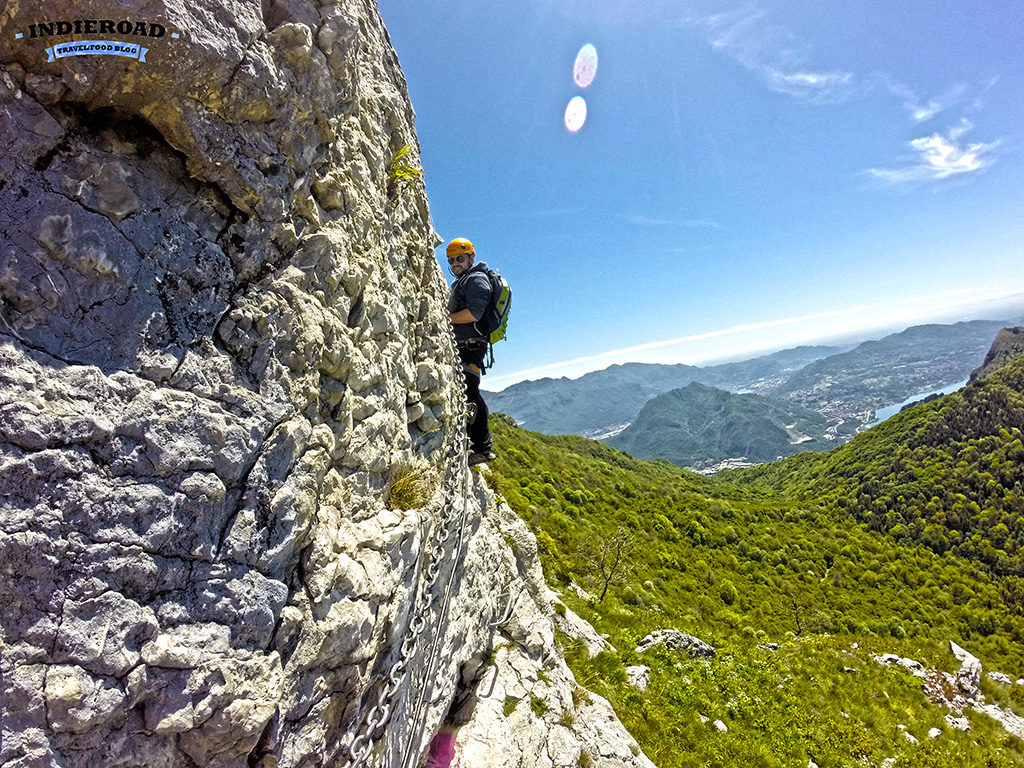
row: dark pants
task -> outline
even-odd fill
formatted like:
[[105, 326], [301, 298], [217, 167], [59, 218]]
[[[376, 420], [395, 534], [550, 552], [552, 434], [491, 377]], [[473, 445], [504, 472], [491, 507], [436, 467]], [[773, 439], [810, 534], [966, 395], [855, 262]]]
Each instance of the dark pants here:
[[468, 426], [471, 450], [478, 453], [488, 453], [493, 446], [488, 423], [489, 411], [480, 391], [480, 387], [484, 358], [486, 354], [486, 342], [480, 340], [478, 344], [460, 342], [458, 348], [465, 380], [467, 401], [477, 406], [475, 418]]

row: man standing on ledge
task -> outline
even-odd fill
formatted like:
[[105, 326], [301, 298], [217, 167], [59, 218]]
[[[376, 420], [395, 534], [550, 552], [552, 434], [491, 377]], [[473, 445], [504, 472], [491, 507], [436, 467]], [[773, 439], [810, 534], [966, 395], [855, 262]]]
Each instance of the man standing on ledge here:
[[447, 245], [447, 258], [450, 269], [456, 279], [452, 286], [448, 307], [463, 371], [470, 414], [468, 429], [470, 441], [469, 467], [495, 458], [488, 423], [488, 408], [479, 390], [488, 343], [487, 332], [478, 325], [490, 306], [492, 289], [485, 263], [475, 264], [475, 253], [472, 243], [464, 238], [456, 238]]

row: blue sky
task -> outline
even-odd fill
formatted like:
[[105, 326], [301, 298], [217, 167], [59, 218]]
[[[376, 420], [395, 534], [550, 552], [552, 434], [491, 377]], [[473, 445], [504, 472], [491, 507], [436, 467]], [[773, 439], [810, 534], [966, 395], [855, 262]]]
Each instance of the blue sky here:
[[[501, 3], [475, 0], [379, 0], [380, 9], [409, 84], [434, 226], [445, 241], [460, 235], [473, 240], [479, 257], [502, 270], [515, 290], [509, 340], [500, 344], [485, 386], [496, 390], [523, 378], [580, 374], [626, 360], [699, 363], [876, 328], [904, 326], [936, 317], [968, 316], [979, 300], [1024, 290], [1024, 52], [1019, 2], [910, 1], [685, 3], [660, 0], [525, 0]], [[573, 80], [573, 60], [587, 42], [597, 49], [599, 64], [593, 84], [581, 89]], [[587, 100], [587, 122], [574, 134], [562, 122], [566, 106], [577, 94]]]

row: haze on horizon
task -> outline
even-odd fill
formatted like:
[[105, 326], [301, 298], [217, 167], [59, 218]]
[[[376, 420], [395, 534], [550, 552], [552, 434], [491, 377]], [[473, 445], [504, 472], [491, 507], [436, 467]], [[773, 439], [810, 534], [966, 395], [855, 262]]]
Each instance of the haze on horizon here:
[[1024, 135], [1024, 53], [1019, 40], [1019, 3], [991, 0], [980, 7], [948, 0], [910, 0], [895, 6], [878, 0], [821, 3], [646, 0], [524, 0], [515, 4], [484, 4], [463, 0], [379, 1], [380, 9], [405, 74], [417, 119], [421, 161], [434, 224], [443, 242], [460, 235], [473, 241], [481, 259], [500, 269], [514, 288], [510, 330], [483, 385], [493, 391], [525, 378], [578, 375], [624, 361], [703, 363], [879, 331], [879, 335], [929, 321], [969, 318], [975, 304], [1024, 290]]
[[834, 311], [811, 316], [786, 318], [753, 326], [738, 326], [696, 336], [665, 340], [627, 349], [611, 350], [602, 354], [493, 377], [486, 381], [486, 389], [495, 393], [520, 382], [544, 378], [575, 378], [616, 365], [631, 363], [677, 364], [702, 366], [745, 360], [783, 350], [808, 345], [836, 345], [853, 344], [899, 332], [916, 325], [931, 323], [950, 323], [980, 319], [997, 319], [1015, 322], [1024, 319], [1024, 293], [1004, 292], [980, 298], [965, 299], [966, 292], [951, 291], [940, 296], [906, 300], [897, 308], [872, 306]]

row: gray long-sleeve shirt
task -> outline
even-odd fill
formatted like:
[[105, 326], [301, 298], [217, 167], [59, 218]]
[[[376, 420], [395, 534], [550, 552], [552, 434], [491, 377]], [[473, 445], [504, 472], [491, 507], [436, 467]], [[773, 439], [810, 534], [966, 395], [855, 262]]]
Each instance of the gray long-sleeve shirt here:
[[[489, 306], [491, 295], [491, 282], [485, 270], [487, 263], [481, 262], [476, 264], [453, 283], [448, 304], [449, 313], [453, 314], [463, 309], [467, 309], [480, 321]], [[485, 337], [477, 323], [460, 323], [453, 326], [456, 340]]]

